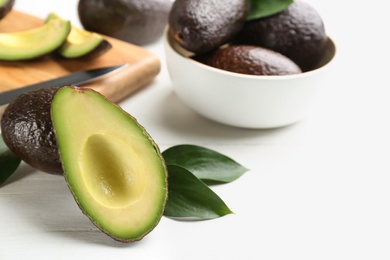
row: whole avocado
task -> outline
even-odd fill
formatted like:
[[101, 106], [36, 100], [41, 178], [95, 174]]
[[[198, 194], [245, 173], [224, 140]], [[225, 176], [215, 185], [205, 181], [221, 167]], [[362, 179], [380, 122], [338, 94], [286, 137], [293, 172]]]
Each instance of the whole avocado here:
[[314, 69], [324, 54], [328, 39], [325, 30], [324, 24], [322, 19], [316, 10], [307, 3], [302, 1], [296, 0], [285, 9], [277, 14], [268, 17], [247, 21], [241, 32], [235, 37], [235, 42], [242, 44], [247, 44], [258, 45], [281, 53], [291, 59], [300, 66], [303, 71]]
[[174, 39], [184, 48], [189, 51], [196, 53], [203, 53], [215, 49], [231, 40], [242, 28], [245, 22], [248, 9], [248, 5], [247, 0], [176, 0], [173, 5], [169, 17], [169, 32]]
[[87, 30], [92, 31], [120, 39], [138, 45], [143, 45], [151, 43], [157, 40], [161, 35], [167, 23], [168, 15], [172, 5], [172, 0], [79, 0], [78, 7], [78, 13], [81, 24]]
[[42, 171], [55, 174], [62, 174], [62, 169], [50, 114], [52, 99], [59, 88], [44, 88], [22, 94], [9, 104], [5, 110], [1, 120], [1, 130], [4, 142], [15, 155], [31, 166]]
[[285, 75], [301, 73], [301, 69], [292, 61], [288, 58], [281, 54], [271, 50], [257, 46], [243, 45], [231, 45], [217, 50], [207, 54], [200, 54], [194, 57], [194, 59], [212, 67], [232, 72], [253, 75]]

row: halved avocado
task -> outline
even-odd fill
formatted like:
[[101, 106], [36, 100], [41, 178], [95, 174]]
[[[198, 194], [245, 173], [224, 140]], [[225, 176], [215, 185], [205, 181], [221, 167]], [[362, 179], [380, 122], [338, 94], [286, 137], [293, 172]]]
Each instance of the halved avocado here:
[[[66, 58], [76, 58], [83, 57], [94, 58], [102, 54], [111, 48], [112, 46], [103, 36], [97, 33], [84, 30], [75, 26], [71, 23], [71, 30], [65, 42], [56, 50], [60, 55]], [[45, 21], [47, 22], [53, 19], [63, 19], [55, 13], [50, 13]]]
[[15, 1], [16, 0], [0, 0], [0, 19], [4, 18], [12, 9], [14, 5]]
[[41, 26], [33, 29], [10, 33], [0, 33], [0, 60], [24, 60], [36, 58], [52, 52], [63, 44], [67, 37], [70, 31], [70, 23], [71, 22], [59, 19], [54, 19]]
[[151, 231], [158, 223], [163, 213], [167, 197], [167, 172], [165, 163], [157, 145], [141, 125], [129, 114], [97, 92], [92, 89], [66, 86], [58, 90], [54, 97], [52, 104], [52, 119], [65, 178], [76, 201], [82, 210], [98, 228], [116, 240], [124, 242], [138, 241]]

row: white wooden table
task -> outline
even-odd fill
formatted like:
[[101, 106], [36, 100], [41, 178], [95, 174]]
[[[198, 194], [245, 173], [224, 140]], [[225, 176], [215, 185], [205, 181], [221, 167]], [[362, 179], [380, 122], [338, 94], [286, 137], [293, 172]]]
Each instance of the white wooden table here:
[[[234, 183], [212, 187], [235, 213], [215, 220], [194, 222], [179, 222], [164, 217], [154, 231], [138, 243], [126, 244], [116, 242], [96, 229], [77, 207], [62, 177], [39, 172], [24, 164], [0, 190], [0, 260], [35, 259], [165, 259], [169, 260], [210, 259], [280, 260], [293, 259], [306, 260], [333, 259], [390, 259], [390, 137], [389, 32], [390, 18], [381, 0], [364, 1], [306, 0], [319, 10], [325, 22], [328, 33], [337, 44], [338, 52], [331, 77], [327, 79], [327, 87], [323, 89], [309, 117], [297, 124], [284, 128], [269, 130], [249, 130], [224, 126], [201, 117], [186, 107], [174, 94], [165, 65], [165, 59], [161, 41], [145, 47], [160, 57], [163, 65], [162, 71], [151, 85], [120, 103], [122, 107], [138, 119], [153, 137], [162, 150], [177, 144], [195, 144], [214, 149], [231, 157], [251, 170]], [[15, 8], [42, 17], [54, 11], [78, 24], [77, 0], [17, 0]]]

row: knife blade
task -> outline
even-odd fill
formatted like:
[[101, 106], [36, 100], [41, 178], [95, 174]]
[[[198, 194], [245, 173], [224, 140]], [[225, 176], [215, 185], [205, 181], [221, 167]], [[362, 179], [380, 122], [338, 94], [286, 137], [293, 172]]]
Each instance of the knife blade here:
[[121, 65], [117, 65], [113, 66], [98, 68], [75, 72], [70, 74], [53, 79], [22, 87], [20, 88], [3, 92], [0, 93], [0, 106], [5, 105], [9, 103], [14, 99], [21, 94], [34, 90], [41, 88], [50, 87], [61, 87], [67, 85], [80, 85], [97, 79], [109, 73], [119, 69], [127, 65], [122, 63]]

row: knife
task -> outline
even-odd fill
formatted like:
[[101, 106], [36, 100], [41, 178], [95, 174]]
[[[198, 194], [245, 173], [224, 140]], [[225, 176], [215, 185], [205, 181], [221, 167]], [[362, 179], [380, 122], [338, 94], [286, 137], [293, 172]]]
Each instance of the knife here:
[[14, 99], [21, 94], [34, 90], [41, 88], [48, 87], [61, 87], [67, 85], [78, 85], [92, 81], [97, 79], [109, 73], [126, 66], [126, 64], [118, 65], [87, 70], [73, 73], [57, 78], [26, 86], [16, 89], [3, 92], [0, 93], [0, 106], [5, 105], [9, 103]]

